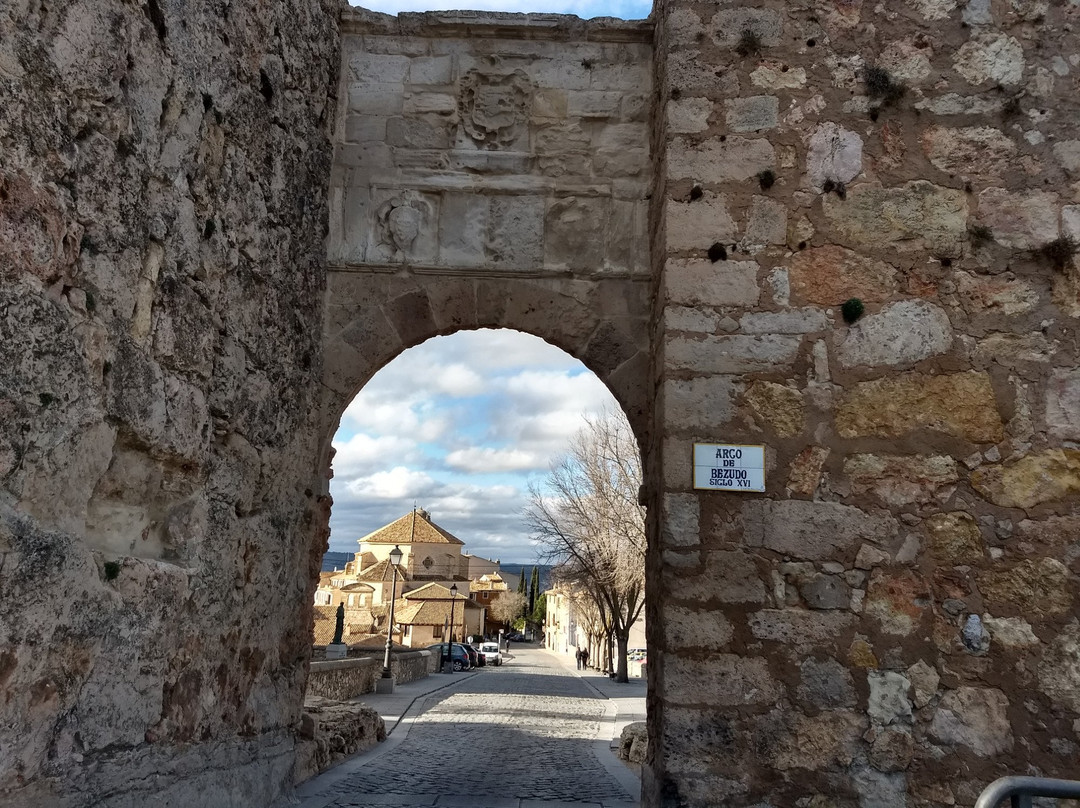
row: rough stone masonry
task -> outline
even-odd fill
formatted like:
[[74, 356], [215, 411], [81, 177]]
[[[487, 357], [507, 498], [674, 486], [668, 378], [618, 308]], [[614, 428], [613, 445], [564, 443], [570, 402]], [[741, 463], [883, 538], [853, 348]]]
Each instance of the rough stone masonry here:
[[[0, 806], [264, 806], [289, 791], [310, 648], [312, 588], [327, 535], [330, 438], [346, 403], [382, 364], [433, 335], [496, 325], [534, 332], [583, 359], [625, 406], [645, 449], [650, 510], [650, 728], [643, 803], [674, 808], [721, 805], [896, 807], [968, 805], [987, 782], [1005, 773], [1073, 774], [1080, 749], [1080, 508], [1080, 271], [1073, 244], [1080, 236], [1080, 5], [1074, 0], [914, 0], [887, 5], [841, 0], [736, 5], [665, 0], [647, 23], [460, 13], [385, 17], [309, 0], [262, 5], [90, 0], [7, 4], [0, 19]], [[694, 492], [690, 467], [693, 442], [765, 444], [766, 494]]]

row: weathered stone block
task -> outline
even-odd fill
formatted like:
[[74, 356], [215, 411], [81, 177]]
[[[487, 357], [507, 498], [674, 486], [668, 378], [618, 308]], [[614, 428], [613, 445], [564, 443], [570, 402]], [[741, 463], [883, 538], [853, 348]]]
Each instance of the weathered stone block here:
[[1052, 436], [1062, 440], [1080, 440], [1080, 369], [1055, 369], [1047, 383], [1045, 412], [1047, 426]]
[[998, 129], [991, 127], [974, 127], [954, 128], [935, 126], [924, 131], [921, 139], [923, 151], [934, 166], [945, 173], [991, 177], [1002, 177], [1014, 170], [1017, 157], [1017, 145]]
[[760, 603], [765, 601], [765, 588], [753, 557], [744, 551], [728, 551], [711, 550], [702, 552], [705, 563], [704, 568], [699, 574], [690, 575], [682, 573], [678, 582], [673, 586], [672, 594], [682, 599], [704, 602], [735, 603]]
[[958, 479], [956, 461], [948, 456], [909, 456], [858, 454], [845, 459], [844, 472], [851, 482], [852, 492], [857, 494], [868, 493], [878, 497], [885, 505], [896, 507], [908, 504], [929, 502], [942, 487], [955, 483]]
[[785, 206], [779, 202], [760, 196], [755, 196], [742, 242], [745, 248], [750, 249], [772, 245], [785, 244], [787, 237], [787, 215]]
[[776, 158], [774, 147], [768, 140], [735, 136], [724, 139], [712, 138], [699, 144], [676, 138], [671, 142], [668, 153], [668, 177], [673, 180], [690, 179], [704, 183], [747, 180], [765, 169], [775, 168]]
[[831, 122], [821, 124], [814, 129], [809, 138], [807, 157], [807, 174], [811, 187], [817, 192], [821, 192], [823, 186], [827, 181], [849, 183], [862, 172], [862, 139], [857, 134]]
[[1010, 751], [1013, 747], [1013, 736], [1008, 714], [1009, 701], [1000, 690], [987, 688], [961, 687], [947, 693], [943, 696], [930, 726], [930, 736], [943, 743], [965, 746], [980, 757], [987, 757]]
[[948, 351], [952, 343], [952, 327], [947, 314], [939, 307], [923, 301], [902, 301], [886, 307], [879, 313], [864, 317], [854, 324], [838, 347], [837, 359], [844, 367], [867, 366], [893, 366], [910, 364]]
[[739, 330], [749, 334], [806, 334], [825, 330], [830, 324], [828, 318], [822, 310], [813, 308], [805, 308], [773, 312], [754, 312], [743, 315], [739, 320]]
[[1007, 507], [1031, 508], [1042, 503], [1069, 499], [1080, 491], [1080, 450], [1070, 449], [1052, 449], [1028, 455], [1012, 463], [980, 467], [971, 473], [971, 484], [977, 491], [995, 504]]
[[943, 564], [977, 564], [983, 560], [985, 556], [980, 530], [974, 518], [966, 512], [956, 512], [935, 514], [925, 520], [924, 524], [929, 536], [929, 549], [935, 560]]
[[871, 721], [878, 725], [885, 726], [896, 723], [904, 723], [912, 721], [912, 704], [908, 697], [910, 682], [904, 675], [891, 671], [869, 671], [867, 677], [869, 690], [868, 711]]
[[865, 719], [857, 713], [846, 710], [825, 710], [812, 717], [796, 714], [794, 727], [780, 736], [779, 743], [773, 754], [773, 764], [780, 770], [800, 769], [818, 771], [834, 766], [848, 766], [853, 759], [859, 746], [858, 740], [865, 728]]
[[855, 546], [864, 541], [883, 543], [891, 540], [898, 531], [896, 522], [887, 514], [869, 514], [856, 508], [835, 503], [798, 501], [763, 501], [748, 502], [744, 507], [744, 540], [748, 547], [761, 547], [798, 558], [813, 560], [840, 560], [849, 555], [853, 557]]
[[1059, 231], [1058, 200], [1056, 194], [1048, 191], [1011, 192], [1003, 188], [991, 187], [980, 192], [978, 196], [978, 209], [980, 222], [991, 229], [995, 241], [1005, 246], [1017, 249], [1031, 249], [1040, 247], [1058, 237]]
[[731, 374], [755, 372], [786, 366], [793, 362], [798, 352], [800, 341], [798, 337], [766, 335], [759, 336], [739, 335], [711, 336], [697, 341], [680, 337], [669, 339], [666, 351], [667, 357], [673, 368], [691, 370], [698, 373], [717, 374]]
[[756, 381], [747, 390], [744, 399], [746, 405], [751, 411], [753, 417], [780, 437], [794, 437], [804, 429], [805, 419], [802, 393], [798, 390], [772, 382]]
[[668, 201], [666, 208], [667, 247], [669, 251], [688, 250], [706, 251], [713, 243], [730, 243], [737, 238], [738, 229], [728, 210], [726, 197], [706, 191], [700, 199], [690, 202]]
[[889, 634], [904, 636], [910, 635], [922, 617], [927, 600], [928, 592], [926, 582], [910, 570], [886, 570], [878, 568], [871, 574], [864, 605], [864, 613], [878, 621], [883, 631]]
[[833, 611], [811, 611], [795, 609], [766, 609], [750, 614], [749, 625], [752, 635], [758, 639], [772, 641], [794, 646], [825, 643], [835, 639], [852, 625], [855, 617], [848, 613]]
[[664, 525], [662, 538], [665, 545], [683, 547], [700, 545], [699, 529], [700, 509], [699, 496], [694, 494], [665, 493], [663, 499]]
[[665, 272], [664, 280], [668, 301], [678, 305], [733, 306], [753, 307], [761, 294], [757, 282], [758, 265], [754, 262], [719, 261], [715, 263], [697, 259], [669, 259]]
[[717, 654], [698, 660], [668, 655], [664, 660], [665, 699], [678, 706], [702, 705], [728, 707], [771, 703], [781, 695], [782, 687], [771, 675], [766, 658]]
[[729, 131], [738, 132], [750, 132], [776, 128], [778, 121], [779, 99], [774, 96], [748, 96], [729, 100], [725, 102], [725, 122]]
[[987, 605], [996, 612], [1015, 613], [1026, 616], [1035, 615], [1064, 615], [1071, 606], [1074, 598], [1069, 569], [1059, 561], [1051, 558], [1025, 559], [1012, 567], [980, 571], [976, 577], [979, 589]]
[[1005, 85], [1014, 85], [1020, 82], [1025, 64], [1023, 47], [1018, 40], [1005, 34], [993, 32], [982, 32], [974, 35], [971, 40], [963, 44], [955, 54], [953, 60], [954, 69], [971, 84], [977, 85], [992, 81]]
[[887, 263], [864, 257], [850, 250], [836, 246], [826, 246], [798, 252], [794, 257], [789, 271], [791, 290], [798, 300], [828, 306], [837, 306], [851, 297], [857, 297], [867, 303], [879, 303], [889, 298], [896, 292], [895, 269]]
[[1062, 705], [1075, 712], [1080, 712], [1080, 623], [1075, 618], [1065, 626], [1063, 631], [1055, 638], [1038, 665], [1038, 682], [1039, 690], [1048, 696], [1057, 704]]
[[670, 380], [665, 383], [665, 411], [668, 425], [672, 428], [699, 429], [706, 425], [712, 425], [718, 428], [730, 421], [735, 415], [734, 399], [740, 387], [731, 376], [713, 376], [686, 380]]
[[896, 188], [884, 188], [874, 183], [859, 184], [848, 188], [845, 201], [832, 194], [822, 197], [823, 212], [830, 223], [841, 236], [841, 242], [853, 246], [875, 250], [892, 249], [902, 252], [925, 251], [944, 256], [959, 256], [967, 239], [968, 202], [963, 191], [937, 186], [919, 179]]
[[719, 651], [724, 650], [735, 634], [730, 622], [720, 611], [709, 609], [695, 611], [681, 606], [667, 605], [663, 611], [666, 648], [671, 651], [691, 649], [705, 649], [711, 651]]
[[[913, 374], [856, 384], [845, 396], [837, 410], [836, 421], [838, 433], [844, 437], [870, 436], [885, 437], [898, 437], [916, 429], [925, 429], [959, 437], [975, 442], [997, 442], [1003, 438], [1003, 427], [988, 375], [979, 371], [936, 376]], [[960, 400], [966, 403], [961, 409], [955, 405]]]
[[1017, 315], [1027, 312], [1036, 307], [1039, 301], [1039, 296], [1031, 284], [1014, 278], [1009, 275], [983, 276], [961, 271], [954, 274], [961, 303], [966, 311], [973, 316], [992, 314]]
[[709, 127], [708, 120], [713, 111], [713, 102], [706, 98], [698, 97], [691, 97], [677, 100], [669, 100], [666, 111], [669, 131], [673, 133], [692, 133], [704, 131]]
[[799, 699], [813, 707], [820, 710], [836, 708], [855, 707], [856, 695], [851, 674], [848, 669], [836, 660], [830, 658], [820, 662], [814, 659], [806, 659], [800, 665], [800, 684], [797, 691]]

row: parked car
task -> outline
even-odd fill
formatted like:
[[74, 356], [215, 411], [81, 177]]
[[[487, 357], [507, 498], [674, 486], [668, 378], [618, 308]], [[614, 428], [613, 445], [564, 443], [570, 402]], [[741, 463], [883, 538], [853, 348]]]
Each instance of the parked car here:
[[462, 644], [456, 644], [461, 646], [469, 656], [471, 667], [479, 667], [485, 665], [483, 658], [477, 649], [470, 645]]
[[[470, 657], [460, 644], [454, 643], [452, 647], [452, 669], [455, 671], [461, 671], [469, 669], [471, 665]], [[438, 654], [441, 660], [445, 659], [447, 651], [446, 648], [446, 643], [439, 643], [428, 646], [428, 650]]]
[[521, 642], [525, 641], [525, 637], [521, 632], [516, 632], [507, 636], [505, 640], [517, 642]]
[[498, 642], [482, 642], [479, 648], [481, 657], [485, 659], [487, 664], [491, 665], [500, 666], [502, 659]]

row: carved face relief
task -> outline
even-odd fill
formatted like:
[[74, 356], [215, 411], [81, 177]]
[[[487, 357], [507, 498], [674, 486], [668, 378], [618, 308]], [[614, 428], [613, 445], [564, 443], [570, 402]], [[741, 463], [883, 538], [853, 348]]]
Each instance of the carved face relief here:
[[383, 203], [376, 212], [372, 259], [387, 261], [401, 261], [423, 257], [417, 255], [418, 240], [421, 235], [431, 230], [434, 216], [429, 202], [417, 194], [407, 193], [393, 197]]
[[519, 70], [507, 75], [488, 75], [472, 69], [464, 76], [459, 101], [459, 112], [462, 126], [468, 135], [479, 144], [491, 148], [505, 147], [513, 143], [520, 135], [527, 124], [531, 109], [534, 88], [531, 81], [525, 73]]

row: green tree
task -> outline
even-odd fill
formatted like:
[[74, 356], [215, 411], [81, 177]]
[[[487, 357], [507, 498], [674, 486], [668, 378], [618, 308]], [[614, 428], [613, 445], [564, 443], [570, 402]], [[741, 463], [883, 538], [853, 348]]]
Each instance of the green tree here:
[[539, 594], [539, 574], [538, 567], [534, 566], [531, 573], [528, 601], [528, 612], [531, 614], [534, 610], [537, 598]]
[[526, 590], [527, 584], [524, 573], [524, 569], [523, 566], [519, 574], [519, 580], [517, 590], [518, 593], [524, 596], [526, 595]]
[[533, 623], [542, 626], [545, 624], [546, 618], [546, 595], [541, 593], [536, 602], [531, 618]]

